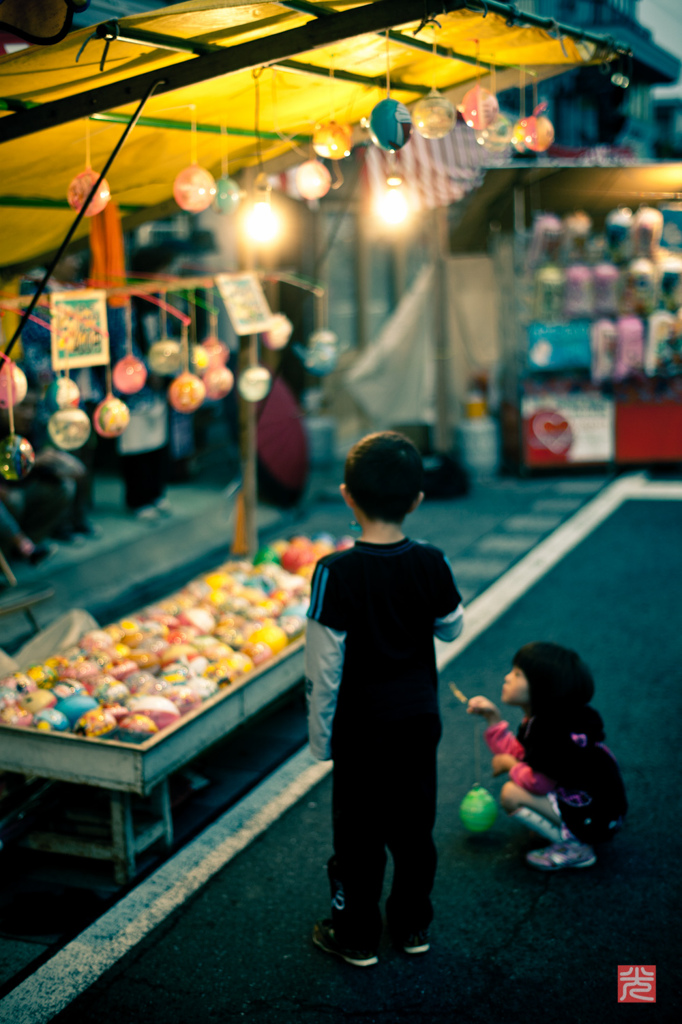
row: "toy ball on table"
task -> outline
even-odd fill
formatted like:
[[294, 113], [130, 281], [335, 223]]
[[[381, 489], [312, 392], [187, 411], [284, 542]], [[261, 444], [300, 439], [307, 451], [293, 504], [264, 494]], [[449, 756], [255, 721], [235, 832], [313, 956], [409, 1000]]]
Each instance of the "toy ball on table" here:
[[22, 727], [27, 727], [31, 725], [33, 721], [33, 715], [29, 712], [25, 711], [19, 704], [10, 704], [0, 709], [0, 724]]
[[51, 731], [62, 732], [68, 730], [69, 726], [69, 721], [63, 713], [52, 707], [46, 707], [39, 711], [34, 716], [34, 724], [36, 728], [42, 731]]
[[48, 386], [45, 392], [44, 399], [45, 404], [50, 412], [55, 412], [60, 409], [71, 407], [78, 407], [80, 400], [80, 390], [75, 382], [69, 378], [65, 377], [57, 377]]
[[162, 729], [172, 724], [179, 719], [180, 713], [175, 704], [163, 696], [147, 695], [131, 698], [128, 703], [129, 708], [132, 713], [139, 713], [147, 716], [155, 723], [158, 729]]
[[95, 737], [107, 734], [115, 729], [117, 724], [116, 719], [107, 709], [99, 707], [87, 712], [80, 717], [74, 725], [73, 730], [76, 734], [88, 737]]
[[281, 627], [274, 625], [269, 626], [264, 626], [251, 634], [248, 641], [253, 644], [260, 643], [266, 644], [271, 650], [273, 654], [277, 654], [286, 647], [289, 641], [286, 633]]
[[17, 481], [26, 477], [35, 463], [35, 454], [33, 448], [27, 439], [16, 434], [12, 434], [0, 441], [0, 473], [6, 480]]
[[266, 563], [271, 563], [280, 564], [280, 555], [274, 547], [265, 546], [259, 549], [254, 558], [253, 561], [254, 566]]
[[119, 731], [122, 739], [137, 737], [141, 737], [145, 738], [153, 734], [158, 732], [158, 727], [150, 717], [141, 713], [133, 713], [127, 715], [120, 720], [119, 725]]
[[72, 727], [87, 711], [99, 708], [98, 702], [87, 693], [78, 693], [58, 701], [56, 709], [64, 714]]
[[19, 704], [28, 712], [34, 715], [38, 714], [44, 710], [53, 708], [57, 702], [57, 697], [52, 690], [43, 689], [39, 689], [34, 692], [19, 697]]
[[466, 829], [472, 832], [480, 832], [485, 831], [491, 827], [497, 817], [497, 805], [495, 800], [485, 788], [477, 784], [472, 787], [461, 802], [459, 812], [462, 823]]

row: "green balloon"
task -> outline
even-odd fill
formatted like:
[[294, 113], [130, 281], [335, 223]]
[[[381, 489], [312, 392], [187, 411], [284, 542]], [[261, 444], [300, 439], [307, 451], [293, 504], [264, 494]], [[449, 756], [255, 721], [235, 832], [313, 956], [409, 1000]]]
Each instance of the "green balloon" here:
[[497, 813], [497, 805], [495, 799], [486, 789], [479, 785], [475, 785], [465, 796], [460, 806], [460, 819], [467, 830], [474, 832], [481, 832], [490, 828], [496, 819]]
[[268, 547], [261, 547], [253, 559], [253, 566], [265, 563], [280, 563], [280, 556], [274, 548]]

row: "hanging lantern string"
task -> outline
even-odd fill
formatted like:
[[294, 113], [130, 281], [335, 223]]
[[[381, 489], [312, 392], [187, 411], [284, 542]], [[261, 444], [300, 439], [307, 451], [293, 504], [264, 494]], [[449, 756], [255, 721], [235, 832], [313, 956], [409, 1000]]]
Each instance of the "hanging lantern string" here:
[[490, 66], [491, 88], [491, 92], [496, 96], [496, 71], [495, 67], [492, 63]]
[[386, 82], [387, 98], [390, 98], [391, 79], [390, 74], [389, 44], [389, 31], [390, 30], [386, 29], [385, 38], [386, 36]]
[[166, 318], [166, 314], [169, 313], [181, 321], [182, 324], [187, 325], [190, 323], [190, 317], [168, 303], [163, 299], [158, 298], [148, 293], [131, 290], [129, 294], [136, 297], [143, 299], [159, 307], [161, 311], [162, 325], [165, 337]]
[[330, 71], [330, 118], [333, 122], [335, 118], [334, 86], [335, 84], [334, 73], [334, 56], [332, 53], [329, 73]]
[[521, 120], [525, 119], [525, 71], [524, 66], [520, 66], [520, 118]]
[[167, 312], [165, 298], [165, 293], [161, 293], [158, 302], [160, 318], [159, 328], [160, 330], [160, 338], [167, 338]]
[[112, 364], [108, 363], [105, 369], [106, 389], [107, 396], [112, 394], [112, 376], [111, 365]]
[[276, 88], [277, 70], [272, 68], [271, 85], [272, 108], [273, 126], [274, 130], [281, 140], [286, 143], [297, 153], [307, 159], [307, 153], [298, 146], [294, 140], [295, 136], [286, 135], [279, 126], [278, 122], [277, 111], [278, 107], [277, 102], [277, 93]]
[[90, 123], [89, 119], [86, 119], [86, 131], [85, 135], [86, 157], [86, 169], [91, 169], [91, 157], [90, 134]]
[[436, 36], [434, 31], [433, 45], [433, 49], [434, 65], [432, 83], [432, 89], [435, 91], [437, 87], [437, 80], [436, 63], [435, 59], [438, 55], [437, 50], [437, 41]]
[[130, 300], [125, 304], [125, 318], [126, 340], [126, 352], [128, 355], [132, 355], [132, 304]]
[[221, 126], [221, 174], [223, 178], [227, 178], [229, 174], [228, 145], [227, 126], [223, 123]]
[[188, 324], [183, 322], [181, 330], [181, 354], [183, 370], [187, 374], [189, 371], [189, 354], [188, 331]]
[[14, 435], [14, 424], [13, 409], [14, 387], [12, 369], [14, 362], [0, 350], [0, 357], [5, 361], [6, 365], [0, 368], [0, 373], [4, 370], [7, 374], [8, 409], [9, 429], [10, 435]]
[[191, 164], [194, 165], [198, 163], [197, 150], [197, 131], [196, 108], [195, 104], [190, 104], [191, 114], [191, 137], [190, 141], [191, 153]]
[[533, 96], [533, 113], [538, 106], [538, 87], [537, 82], [533, 82], [532, 86]]
[[197, 341], [197, 319], [196, 315], [197, 311], [197, 303], [196, 290], [192, 289], [190, 293], [188, 293], [188, 302], [190, 306], [190, 316], [191, 320], [190, 324], [191, 340], [192, 344], [195, 345]]
[[259, 79], [263, 71], [263, 67], [252, 69], [252, 75], [255, 85], [255, 118], [254, 116], [255, 126], [256, 148], [259, 172], [262, 172], [262, 158], [260, 134], [260, 86]]

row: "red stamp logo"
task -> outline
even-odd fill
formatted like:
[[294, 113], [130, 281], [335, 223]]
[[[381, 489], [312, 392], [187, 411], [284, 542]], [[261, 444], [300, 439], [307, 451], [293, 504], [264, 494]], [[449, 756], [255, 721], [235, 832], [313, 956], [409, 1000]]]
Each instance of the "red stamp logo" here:
[[647, 1002], [656, 1003], [656, 965], [618, 965], [618, 1001], [625, 1003]]

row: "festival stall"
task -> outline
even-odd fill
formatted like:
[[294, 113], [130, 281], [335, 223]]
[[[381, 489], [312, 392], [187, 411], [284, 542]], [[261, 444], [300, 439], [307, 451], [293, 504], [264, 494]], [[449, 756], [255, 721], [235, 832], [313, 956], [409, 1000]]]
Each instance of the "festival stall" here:
[[[540, 79], [584, 62], [606, 62], [624, 50], [612, 40], [491, 1], [439, 3], [437, 18], [418, 0], [303, 2], [229, 5], [192, 1], [71, 34], [52, 48], [35, 47], [0, 60], [0, 153], [3, 169], [0, 265], [17, 271], [56, 249], [31, 297], [4, 296], [5, 333], [0, 398], [9, 414], [9, 435], [1, 441], [0, 470], [7, 480], [18, 480], [32, 471], [32, 446], [13, 430], [12, 414], [26, 384], [17, 357], [22, 328], [48, 304], [55, 379], [48, 390], [50, 438], [55, 446], [76, 452], [93, 428], [101, 437], [123, 436], [128, 424], [127, 397], [143, 386], [148, 370], [169, 377], [168, 400], [177, 412], [190, 414], [204, 399], [225, 396], [234, 382], [216, 331], [190, 349], [190, 317], [173, 303], [173, 288], [217, 288], [241, 343], [237, 382], [242, 412], [243, 478], [233, 551], [254, 561], [229, 563], [157, 605], [81, 638], [77, 645], [3, 681], [0, 768], [100, 787], [110, 793], [112, 839], [100, 846], [39, 833], [26, 840], [42, 848], [113, 860], [119, 881], [134, 876], [136, 855], [153, 841], [172, 839], [167, 776], [301, 679], [304, 588], [316, 558], [332, 547], [329, 537], [295, 546], [287, 569], [288, 549], [257, 565], [255, 454], [256, 404], [270, 391], [271, 376], [259, 360], [259, 344], [279, 349], [288, 343], [292, 326], [267, 306], [257, 265], [276, 227], [276, 201], [265, 169], [300, 163], [295, 179], [301, 198], [312, 203], [327, 193], [360, 132], [391, 157], [407, 143], [413, 130], [428, 141], [442, 139], [453, 130], [458, 106], [480, 145], [493, 151], [521, 130], [538, 151], [550, 143], [547, 125], [512, 124], [500, 112], [490, 79], [495, 71], [499, 89], [518, 80], [519, 64]], [[91, 289], [44, 293], [58, 259], [105, 211], [113, 194], [124, 215], [123, 228], [179, 209], [194, 214], [212, 205], [248, 228], [251, 239], [242, 259], [243, 268], [196, 281], [123, 281], [109, 268]], [[132, 295], [145, 294], [181, 323], [180, 341], [163, 334], [143, 362], [130, 350], [111, 367], [106, 302], [119, 297], [127, 305]], [[337, 365], [338, 341], [325, 325], [324, 289], [318, 282], [299, 283], [317, 297], [316, 330], [301, 348], [306, 370], [321, 376]], [[107, 393], [90, 417], [80, 406], [70, 371], [92, 365], [108, 368]], [[136, 834], [129, 794], [153, 797], [157, 821]], [[402, 180], [390, 164], [386, 182], [388, 208], [403, 208]], [[233, 176], [240, 170], [251, 184], [247, 195]], [[125, 126], [112, 150], [114, 126]]]

